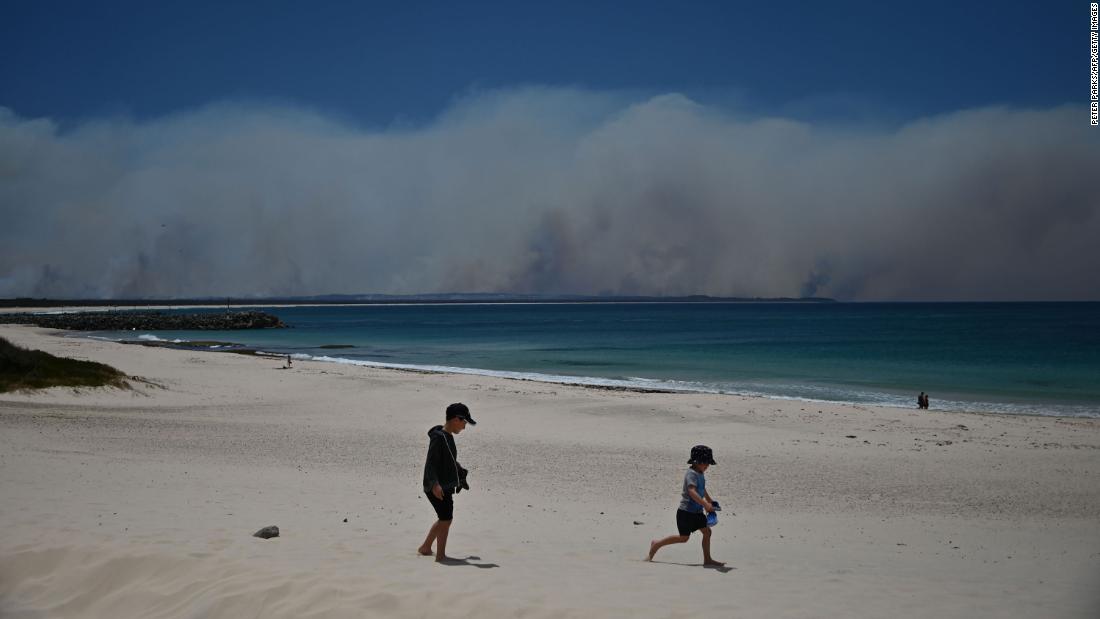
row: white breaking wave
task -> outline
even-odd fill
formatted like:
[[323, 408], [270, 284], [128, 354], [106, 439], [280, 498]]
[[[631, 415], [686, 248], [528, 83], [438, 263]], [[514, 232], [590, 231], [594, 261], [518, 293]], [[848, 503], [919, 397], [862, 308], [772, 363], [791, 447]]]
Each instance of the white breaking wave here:
[[644, 379], [617, 379], [546, 374], [542, 373], [495, 370], [437, 365], [427, 365], [392, 363], [386, 363], [326, 356], [314, 356], [302, 354], [293, 357], [303, 359], [386, 369], [395, 369], [428, 372], [476, 375], [550, 383], [653, 390], [696, 391], [676, 386], [676, 381], [655, 381]]
[[[777, 393], [762, 386], [745, 386], [664, 379], [629, 377], [623, 379], [495, 370], [437, 365], [390, 363], [303, 354], [294, 354], [293, 358], [376, 368], [485, 376], [548, 383], [652, 391], [662, 391], [732, 395], [825, 404], [867, 405], [906, 409], [915, 407], [915, 397], [873, 391], [848, 391], [812, 386], [777, 385], [771, 387], [778, 390], [794, 389], [832, 392], [836, 397], [832, 399]], [[1100, 410], [1086, 405], [1051, 405], [934, 399], [932, 410], [955, 412], [987, 412], [1023, 415], [1100, 418]]]
[[180, 339], [176, 339], [170, 340], [164, 339], [152, 334], [143, 334], [139, 335], [137, 339], [145, 341], [160, 342], [181, 343], [185, 340]]

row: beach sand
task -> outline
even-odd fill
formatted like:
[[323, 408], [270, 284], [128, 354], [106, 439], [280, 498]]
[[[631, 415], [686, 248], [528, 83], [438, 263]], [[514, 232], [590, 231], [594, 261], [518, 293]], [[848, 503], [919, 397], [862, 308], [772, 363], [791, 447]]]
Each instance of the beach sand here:
[[[0, 618], [73, 617], [689, 617], [1100, 617], [1100, 420], [932, 412], [716, 395], [639, 393], [461, 375], [427, 374], [302, 361], [285, 370], [281, 359], [152, 348], [68, 337], [42, 329], [4, 325], [0, 335], [20, 345], [110, 364], [140, 379], [131, 390], [54, 390], [0, 395]], [[435, 515], [420, 489], [428, 431], [455, 400], [468, 403], [478, 424], [458, 436], [459, 459], [470, 471], [471, 491], [458, 495], [448, 552], [469, 562], [449, 567], [415, 553]], [[676, 533], [674, 516], [688, 452], [697, 442], [712, 446], [718, 464], [707, 473], [709, 491], [724, 507], [712, 544], [725, 569], [703, 568], [698, 534], [686, 544], [664, 548], [653, 563], [643, 562], [650, 540]], [[282, 537], [261, 541], [250, 534], [274, 523]]]

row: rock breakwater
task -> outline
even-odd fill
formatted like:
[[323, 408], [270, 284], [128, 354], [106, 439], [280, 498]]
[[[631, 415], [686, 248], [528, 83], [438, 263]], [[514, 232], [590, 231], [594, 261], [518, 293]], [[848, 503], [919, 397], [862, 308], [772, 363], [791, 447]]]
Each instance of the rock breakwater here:
[[42, 327], [59, 329], [91, 331], [132, 330], [228, 330], [278, 328], [288, 327], [278, 317], [264, 312], [254, 311], [243, 312], [174, 314], [159, 312], [84, 312], [61, 314], [39, 314], [25, 313], [0, 315], [0, 323], [17, 324], [31, 324]]

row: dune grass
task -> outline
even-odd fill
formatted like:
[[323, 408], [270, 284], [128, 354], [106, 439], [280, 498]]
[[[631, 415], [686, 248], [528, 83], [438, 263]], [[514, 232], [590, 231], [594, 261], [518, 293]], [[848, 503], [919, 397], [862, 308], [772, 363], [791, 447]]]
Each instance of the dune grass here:
[[109, 386], [124, 388], [129, 387], [125, 381], [126, 375], [112, 367], [98, 362], [84, 361], [58, 357], [42, 351], [25, 349], [13, 344], [4, 338], [0, 338], [0, 392], [4, 392], [27, 389], [38, 389], [61, 386], [82, 387], [92, 387]]

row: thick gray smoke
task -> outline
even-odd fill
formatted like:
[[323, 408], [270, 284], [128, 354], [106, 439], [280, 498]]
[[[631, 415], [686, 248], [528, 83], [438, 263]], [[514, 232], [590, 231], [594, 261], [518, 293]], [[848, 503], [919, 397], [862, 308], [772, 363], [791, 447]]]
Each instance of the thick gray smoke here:
[[468, 96], [428, 126], [375, 131], [292, 107], [223, 104], [145, 122], [115, 119], [90, 121], [62, 130], [49, 120], [24, 119], [0, 107], [0, 296], [158, 297], [453, 292], [770, 296], [814, 295], [857, 300], [1100, 299], [1100, 182], [1100, 138], [1077, 105], [1043, 110], [987, 108], [928, 118], [891, 130], [844, 129], [775, 118], [744, 118], [673, 94], [637, 101], [614, 94], [532, 88]]

